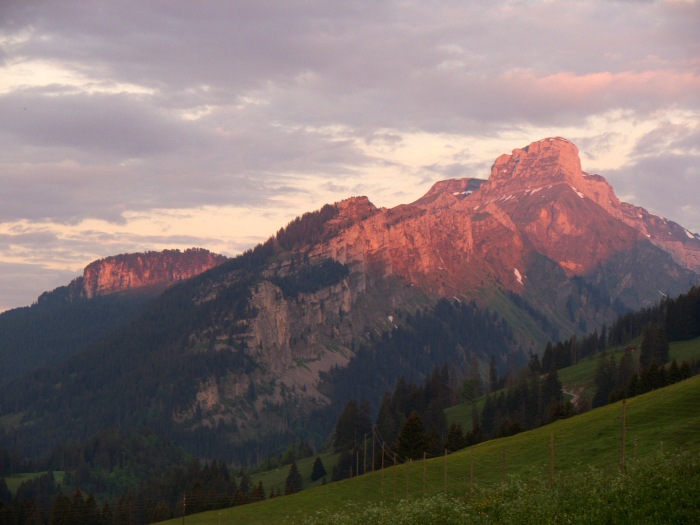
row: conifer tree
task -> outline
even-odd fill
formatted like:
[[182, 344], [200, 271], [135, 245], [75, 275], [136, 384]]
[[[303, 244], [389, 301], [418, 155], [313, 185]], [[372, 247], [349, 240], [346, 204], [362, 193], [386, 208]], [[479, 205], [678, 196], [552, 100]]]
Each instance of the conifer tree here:
[[461, 449], [466, 447], [466, 442], [464, 434], [461, 425], [456, 423], [452, 423], [449, 428], [445, 444], [445, 448], [449, 451], [453, 452]]
[[669, 346], [665, 328], [657, 324], [649, 324], [644, 327], [642, 341], [640, 351], [640, 364], [643, 368], [653, 363], [658, 365], [662, 365], [668, 361], [669, 357]]
[[285, 484], [285, 495], [293, 494], [302, 490], [303, 482], [302, 478], [297, 466], [296, 462], [292, 462]]
[[397, 439], [397, 453], [403, 459], [419, 459], [423, 457], [423, 453], [427, 451], [429, 443], [422, 421], [418, 413], [414, 411], [405, 422]]
[[250, 501], [253, 502], [261, 501], [265, 499], [265, 492], [264, 487], [262, 481], [260, 481], [253, 489], [250, 496]]
[[613, 356], [608, 357], [605, 352], [599, 355], [595, 378], [596, 392], [593, 398], [592, 405], [594, 408], [606, 405], [609, 401], [610, 395], [614, 392], [617, 381], [618, 372], [616, 363]]
[[320, 457], [317, 456], [314, 462], [310, 478], [312, 481], [316, 481], [327, 475], [327, 472]]

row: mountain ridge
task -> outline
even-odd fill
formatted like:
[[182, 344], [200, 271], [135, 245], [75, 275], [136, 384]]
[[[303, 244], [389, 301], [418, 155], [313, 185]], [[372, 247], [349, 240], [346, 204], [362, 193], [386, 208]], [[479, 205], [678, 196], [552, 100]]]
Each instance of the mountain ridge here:
[[[55, 371], [47, 370], [33, 377], [26, 393], [3, 390], [13, 411], [31, 414], [16, 430], [15, 440], [24, 441], [36, 452], [47, 446], [46, 440], [36, 441], [28, 434], [39, 424], [49, 425], [56, 439], [74, 439], [76, 430], [64, 422], [90, 419], [93, 430], [106, 423], [94, 417], [95, 406], [127, 428], [150, 424], [187, 442], [190, 448], [232, 452], [252, 462], [301, 433], [322, 441], [344, 398], [390, 387], [402, 371], [418, 379], [436, 365], [493, 359], [501, 372], [548, 341], [601, 327], [624, 311], [654, 304], [661, 296], [682, 294], [700, 279], [694, 262], [700, 250], [700, 240], [679, 227], [621, 203], [603, 177], [582, 172], [576, 146], [563, 138], [541, 140], [495, 160], [490, 180], [466, 178], [437, 182], [421, 199], [389, 209], [375, 207], [367, 197], [353, 197], [302, 215], [260, 245], [193, 278], [179, 282], [153, 301], [126, 331], [117, 332]], [[433, 309], [440, 303], [448, 313], [450, 301], [484, 312], [483, 318], [508, 334], [504, 347], [480, 354], [465, 331], [431, 344], [428, 333], [452, 330], [455, 319], [441, 318]], [[375, 376], [371, 385], [359, 377], [345, 381], [343, 391], [323, 381], [352, 363], [360, 373], [370, 367], [388, 372]], [[396, 334], [427, 341], [421, 349], [394, 348], [390, 357], [381, 353]], [[42, 402], [34, 390], [59, 392], [69, 400]], [[115, 406], [112, 396], [128, 397]], [[53, 413], [62, 403], [67, 412]]]

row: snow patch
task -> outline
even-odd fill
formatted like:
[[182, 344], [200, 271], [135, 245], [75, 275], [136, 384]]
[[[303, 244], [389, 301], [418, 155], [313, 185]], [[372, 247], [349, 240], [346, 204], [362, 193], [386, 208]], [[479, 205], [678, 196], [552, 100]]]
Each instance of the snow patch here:
[[685, 232], [688, 237], [692, 239], [696, 238], [695, 237], [693, 234], [686, 229], [685, 228]]
[[392, 324], [394, 319], [393, 316], [390, 315], [386, 318], [390, 321], [388, 322], [392, 322]]
[[469, 195], [473, 193], [473, 191], [471, 190], [466, 190], [468, 191], [456, 192], [452, 192], [453, 196], [464, 195]]
[[570, 186], [578, 195], [581, 199], [585, 198], [585, 195], [574, 187], [572, 186]]
[[517, 268], [514, 268], [514, 272], [513, 272], [516, 278], [516, 279], [520, 285], [524, 285], [521, 274]]

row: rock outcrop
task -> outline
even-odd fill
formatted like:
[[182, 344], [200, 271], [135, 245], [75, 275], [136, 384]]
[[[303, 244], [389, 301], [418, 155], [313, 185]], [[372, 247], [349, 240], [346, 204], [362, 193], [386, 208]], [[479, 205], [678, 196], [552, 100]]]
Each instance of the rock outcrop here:
[[123, 292], [150, 289], [162, 289], [176, 282], [191, 278], [225, 262], [227, 258], [204, 249], [193, 248], [184, 251], [176, 250], [167, 250], [160, 252], [135, 253], [112, 256], [92, 262], [84, 270], [83, 275], [72, 281], [68, 287], [70, 297], [75, 298], [79, 297], [90, 298], [95, 296]]

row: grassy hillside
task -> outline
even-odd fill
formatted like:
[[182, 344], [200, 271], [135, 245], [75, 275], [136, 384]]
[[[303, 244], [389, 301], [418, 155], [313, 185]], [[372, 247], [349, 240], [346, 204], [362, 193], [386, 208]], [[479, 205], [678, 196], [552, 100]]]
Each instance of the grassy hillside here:
[[[565, 389], [582, 391], [585, 398], [592, 399], [595, 393], [595, 374], [598, 363], [598, 354], [580, 361], [575, 365], [558, 370], [559, 378]], [[676, 359], [679, 363], [684, 360], [695, 360], [700, 359], [700, 337], [692, 340], [675, 342], [670, 343], [670, 360]], [[446, 409], [445, 413], [449, 424], [460, 423], [465, 431], [471, 431], [471, 426], [472, 403], [463, 403]], [[618, 364], [624, 351], [622, 347], [616, 347], [608, 350], [608, 355], [614, 355]], [[485, 401], [485, 395], [476, 400], [476, 405], [480, 415]], [[641, 337], [632, 343], [632, 345], [639, 348]], [[639, 351], [635, 351], [635, 361], [638, 366]]]
[[[256, 486], [261, 480], [265, 489], [266, 495], [273, 489], [279, 490], [283, 495], [285, 488], [286, 479], [289, 473], [289, 465], [285, 465], [273, 470], [255, 473], [251, 475], [252, 486]], [[323, 484], [323, 479], [320, 479], [315, 482], [311, 482], [310, 478], [316, 455], [296, 461], [298, 468], [303, 480], [305, 488], [319, 486]], [[321, 459], [327, 472], [326, 480], [330, 482], [332, 466], [337, 463], [339, 454], [330, 452], [328, 453], [322, 453], [318, 455]]]
[[[570, 419], [561, 420], [547, 426], [510, 437], [486, 442], [451, 455], [407, 464], [321, 487], [313, 488], [292, 496], [282, 497], [254, 504], [185, 517], [188, 524], [215, 524], [221, 522], [242, 524], [301, 523], [318, 510], [324, 508], [339, 508], [348, 502], [355, 502], [361, 505], [438, 494], [445, 491], [451, 495], [463, 495], [469, 491], [471, 465], [475, 489], [498, 489], [502, 476], [519, 475], [525, 482], [540, 483], [548, 480], [550, 469], [550, 442], [554, 444], [554, 481], [573, 479], [593, 465], [611, 473], [617, 471], [621, 456], [621, 425], [622, 403], [615, 403]], [[626, 404], [626, 461], [629, 465], [655, 454], [683, 449], [694, 454], [700, 453], [700, 412], [700, 375], [680, 383], [628, 400]], [[181, 518], [167, 523], [181, 523]]]
[[[47, 472], [33, 472], [31, 473], [20, 473], [5, 477], [5, 480], [10, 491], [15, 494], [20, 485], [26, 481], [37, 478]], [[62, 485], [65, 473], [61, 471], [55, 471], [53, 474], [57, 484]]]

